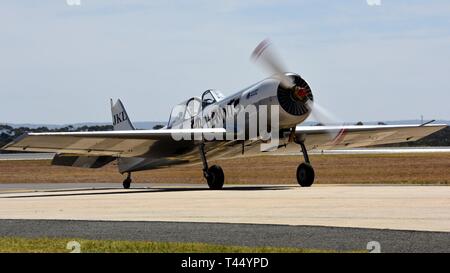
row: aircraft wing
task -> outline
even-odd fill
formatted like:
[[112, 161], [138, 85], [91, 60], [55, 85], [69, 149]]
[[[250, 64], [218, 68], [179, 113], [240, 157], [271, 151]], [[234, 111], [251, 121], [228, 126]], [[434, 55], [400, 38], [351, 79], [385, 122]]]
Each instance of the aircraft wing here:
[[364, 147], [377, 145], [398, 143], [414, 141], [418, 140], [448, 126], [444, 124], [427, 124], [425, 125], [360, 125], [338, 126], [296, 126], [296, 136], [305, 139], [305, 144], [308, 149], [329, 149], [352, 148]]
[[[76, 165], [90, 166], [94, 164], [99, 166], [111, 159], [106, 157], [132, 157], [145, 155], [154, 158], [190, 159], [194, 158], [198, 159], [198, 152], [194, 140], [186, 140], [176, 141], [182, 137], [196, 139], [194, 135], [225, 133], [226, 129], [220, 128], [205, 129], [170, 129], [148, 130], [112, 131], [88, 132], [37, 133], [25, 134], [2, 148], [4, 150], [13, 151], [52, 152], [63, 155], [74, 155], [71, 159], [65, 157], [58, 160], [58, 164], [74, 165], [74, 160], [80, 160], [77, 156], [84, 157], [92, 157], [83, 161], [77, 162]], [[415, 141], [442, 129], [448, 126], [443, 124], [429, 124], [425, 125], [381, 125], [327, 126], [296, 126], [296, 137], [305, 138], [305, 144], [308, 149], [332, 149], [364, 147], [377, 145]], [[261, 152], [259, 145], [260, 141], [250, 142], [243, 147], [241, 141], [221, 142], [214, 141], [207, 143], [208, 157], [226, 158], [244, 154], [250, 156]], [[278, 152], [298, 152], [299, 148], [296, 143], [288, 143], [283, 148], [279, 147]], [[99, 162], [95, 157], [101, 157]]]
[[226, 129], [220, 128], [202, 129], [171, 129], [149, 130], [109, 131], [83, 132], [34, 133], [28, 133], [21, 136], [12, 142], [3, 147], [2, 150], [11, 151], [44, 152], [51, 152], [61, 154], [70, 154], [84, 156], [100, 156], [129, 157], [138, 156], [151, 153], [154, 156], [173, 156], [180, 152], [194, 146], [194, 140], [203, 135], [208, 134], [212, 135], [224, 133]]

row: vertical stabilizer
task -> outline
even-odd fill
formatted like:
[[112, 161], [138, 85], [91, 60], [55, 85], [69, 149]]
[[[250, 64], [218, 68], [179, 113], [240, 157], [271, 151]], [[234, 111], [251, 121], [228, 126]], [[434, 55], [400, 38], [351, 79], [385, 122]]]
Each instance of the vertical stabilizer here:
[[134, 126], [133, 126], [125, 109], [119, 98], [115, 104], [113, 104], [113, 100], [111, 98], [111, 106], [112, 118], [113, 126], [114, 130], [135, 130]]

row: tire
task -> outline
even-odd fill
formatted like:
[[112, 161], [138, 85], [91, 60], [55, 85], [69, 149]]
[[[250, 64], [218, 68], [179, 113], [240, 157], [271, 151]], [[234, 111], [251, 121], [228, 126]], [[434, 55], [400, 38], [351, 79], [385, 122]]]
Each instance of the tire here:
[[211, 190], [220, 190], [223, 188], [224, 182], [224, 173], [221, 167], [217, 165], [212, 165], [208, 170], [208, 174], [207, 181], [208, 185]]
[[298, 184], [302, 187], [309, 187], [314, 183], [315, 173], [313, 167], [308, 163], [303, 163], [298, 166], [297, 171], [297, 176], [296, 174]]
[[131, 179], [128, 178], [124, 180], [123, 183], [123, 188], [125, 189], [129, 189], [131, 184]]

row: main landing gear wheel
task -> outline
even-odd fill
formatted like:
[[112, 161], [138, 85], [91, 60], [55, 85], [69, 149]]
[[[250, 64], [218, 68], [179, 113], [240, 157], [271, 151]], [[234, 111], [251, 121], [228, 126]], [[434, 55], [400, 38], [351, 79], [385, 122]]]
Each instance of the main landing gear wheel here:
[[221, 167], [217, 165], [214, 165], [208, 168], [208, 165], [204, 148], [205, 144], [203, 143], [202, 142], [199, 146], [199, 150], [201, 159], [203, 164], [203, 174], [207, 181], [208, 186], [212, 190], [220, 190], [223, 188], [224, 182], [224, 173]]
[[123, 182], [123, 188], [125, 189], [129, 189], [132, 181], [131, 177], [131, 173], [128, 173], [127, 177]]
[[313, 184], [315, 176], [315, 173], [313, 167], [308, 163], [302, 163], [298, 166], [296, 175], [298, 184], [302, 187], [309, 187]]
[[208, 169], [207, 173], [207, 177], [206, 177], [208, 185], [211, 190], [220, 190], [223, 188], [224, 182], [224, 173], [221, 167], [217, 165], [213, 165]]

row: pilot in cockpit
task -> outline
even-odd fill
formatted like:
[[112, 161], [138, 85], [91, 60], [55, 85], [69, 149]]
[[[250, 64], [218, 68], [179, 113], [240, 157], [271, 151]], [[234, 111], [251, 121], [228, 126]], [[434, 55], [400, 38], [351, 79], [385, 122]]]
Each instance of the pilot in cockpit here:
[[216, 90], [209, 89], [204, 92], [202, 96], [202, 107], [203, 109], [209, 105], [221, 100], [224, 98], [224, 95], [218, 91]]

